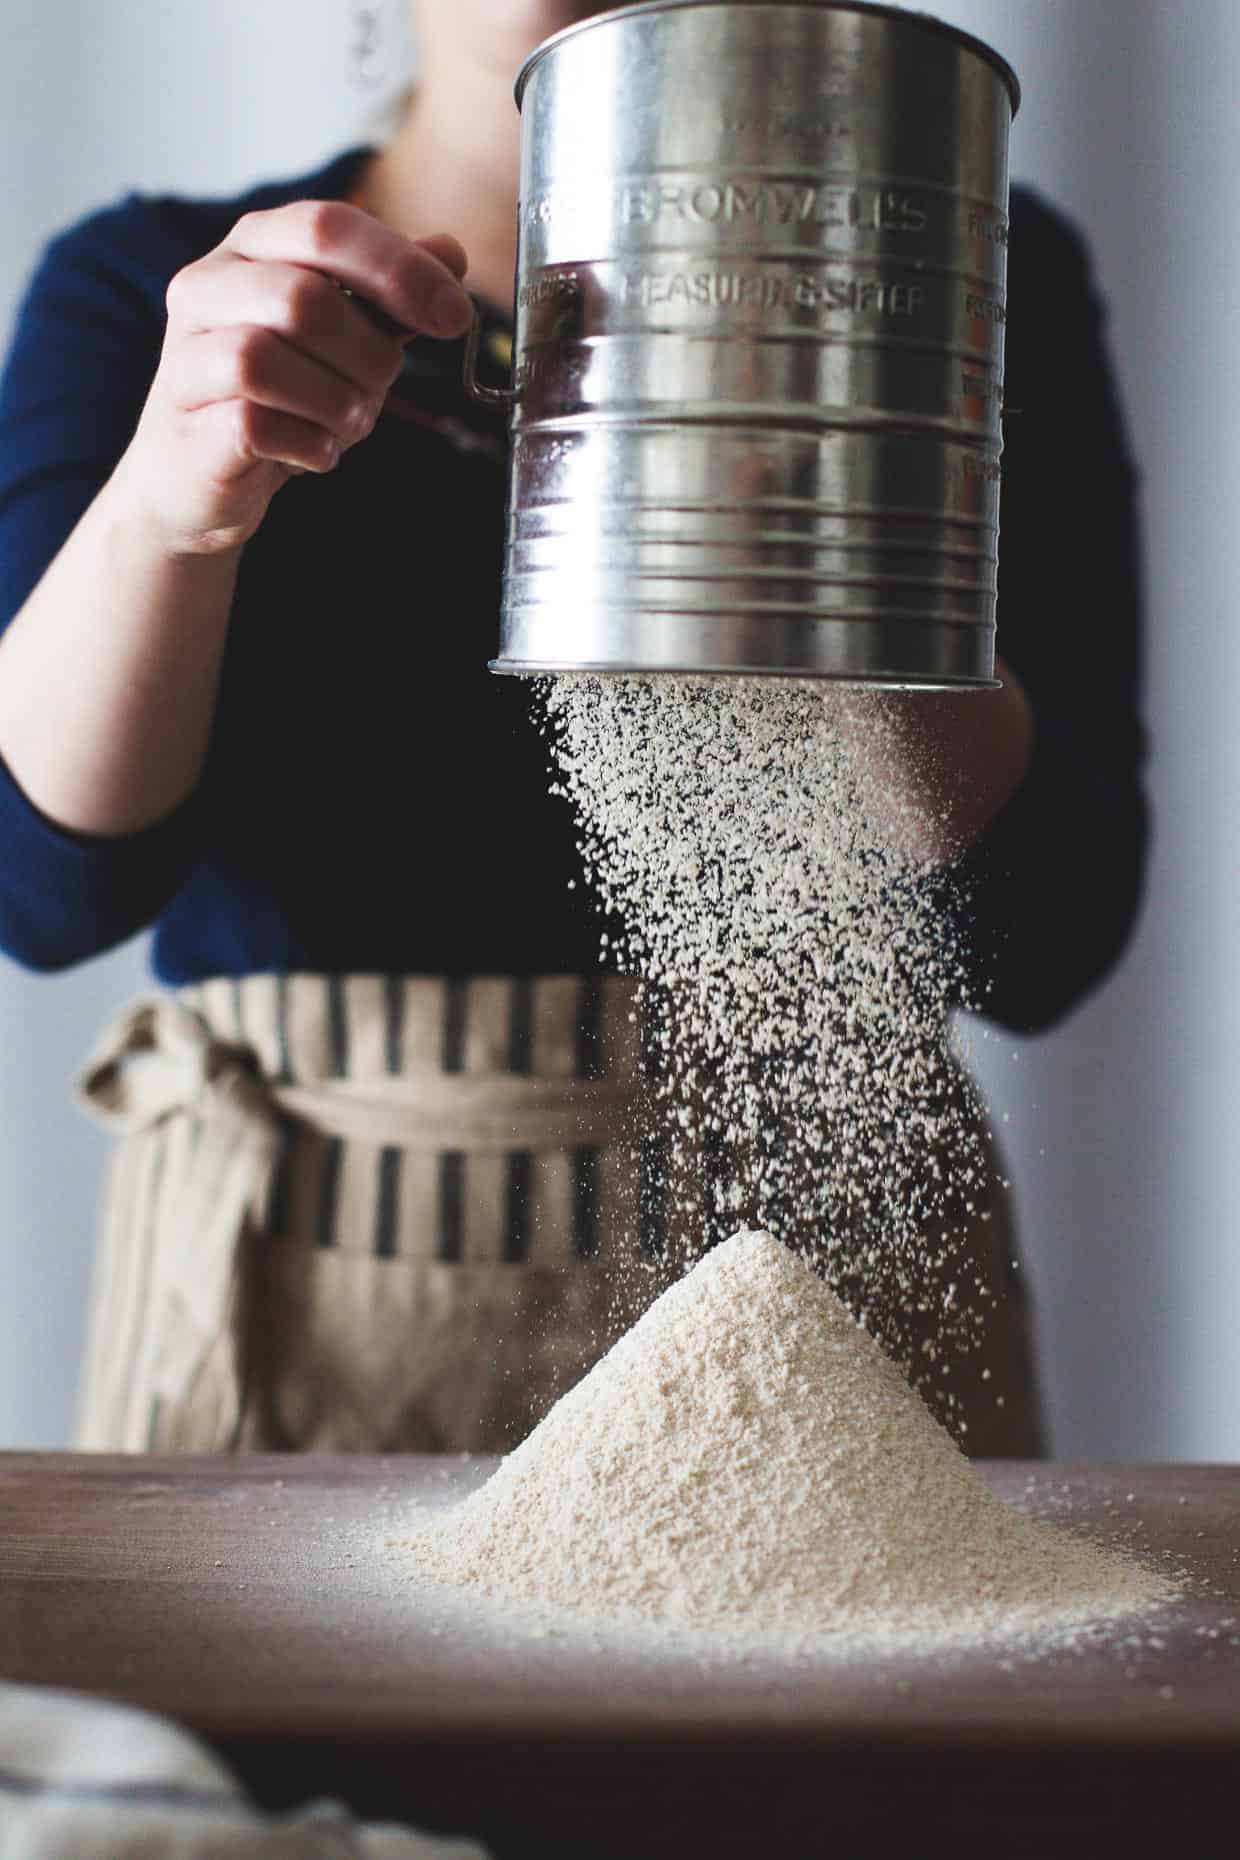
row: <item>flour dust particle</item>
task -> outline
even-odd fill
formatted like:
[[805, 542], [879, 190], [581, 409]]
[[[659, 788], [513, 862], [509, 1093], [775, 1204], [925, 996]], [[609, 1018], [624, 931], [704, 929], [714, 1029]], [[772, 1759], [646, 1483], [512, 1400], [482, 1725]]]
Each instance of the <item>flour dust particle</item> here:
[[573, 806], [586, 873], [605, 918], [601, 941], [611, 965], [641, 981], [652, 1085], [650, 1115], [669, 1139], [665, 1179], [669, 1224], [697, 1234], [696, 1252], [741, 1224], [771, 1229], [810, 1260], [943, 1411], [950, 1413], [949, 1360], [978, 1344], [996, 1282], [977, 1271], [977, 1243], [999, 1189], [982, 1105], [950, 1046], [951, 1011], [970, 994], [954, 924], [953, 877], [922, 857], [937, 777], [899, 787], [906, 713], [889, 697], [811, 680], [567, 675], [540, 685], [557, 789]]
[[408, 1547], [417, 1578], [541, 1611], [757, 1637], [777, 1651], [869, 1649], [907, 1654], [998, 1638], [1050, 1641], [1093, 1622], [1138, 1613], [1171, 1594], [1174, 1586], [1133, 1559], [1010, 1508], [991, 1493], [906, 1380], [816, 1275], [768, 1234], [741, 1233], [719, 1246], [656, 1302], [477, 1492], [422, 1524]]

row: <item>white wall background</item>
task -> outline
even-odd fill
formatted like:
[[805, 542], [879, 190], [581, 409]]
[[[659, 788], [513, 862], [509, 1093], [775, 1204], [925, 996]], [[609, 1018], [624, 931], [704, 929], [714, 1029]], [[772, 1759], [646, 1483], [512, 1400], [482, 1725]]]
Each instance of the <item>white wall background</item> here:
[[[1004, 1124], [1039, 1303], [1056, 1450], [1065, 1457], [1240, 1458], [1240, 1000], [1235, 989], [1240, 893], [1234, 821], [1240, 789], [1240, 639], [1230, 609], [1239, 582], [1240, 352], [1233, 329], [1240, 256], [1232, 230], [1240, 214], [1240, 6], [1225, 0], [937, 0], [939, 13], [992, 41], [1018, 68], [1027, 97], [1014, 134], [1014, 174], [1037, 183], [1087, 230], [1112, 311], [1114, 340], [1136, 451], [1144, 469], [1149, 596], [1148, 674], [1157, 834], [1150, 894], [1135, 946], [1117, 976], [1067, 1026], [1036, 1042], [978, 1041], [977, 1060]], [[225, 191], [258, 176], [297, 171], [360, 135], [377, 99], [349, 83], [350, 0], [3, 0], [0, 81], [0, 326], [43, 239], [63, 222], [128, 188]], [[68, 1439], [102, 1143], [67, 1103], [69, 1081], [101, 1018], [142, 983], [142, 951], [134, 948], [61, 978], [37, 981], [0, 966], [0, 1446], [62, 1445]]]
[[1240, 6], [1220, 0], [943, 0], [942, 15], [992, 41], [1022, 75], [1026, 101], [1014, 127], [1014, 174], [1034, 180], [1087, 230], [1112, 315], [1112, 335], [1137, 456], [1143, 469], [1148, 581], [1148, 687], [1155, 835], [1150, 893], [1134, 947], [1114, 979], [1063, 1028], [1036, 1042], [988, 1041], [976, 1049], [992, 1100], [1002, 1111], [1037, 1293], [1056, 1451], [1064, 1455], [1240, 1459], [1240, 1003], [1237, 998], [1240, 640], [1233, 618], [1240, 581], [1240, 354], [1226, 302], [1240, 279], [1240, 254], [1228, 226], [1240, 203], [1240, 132], [1234, 93], [1240, 70]]

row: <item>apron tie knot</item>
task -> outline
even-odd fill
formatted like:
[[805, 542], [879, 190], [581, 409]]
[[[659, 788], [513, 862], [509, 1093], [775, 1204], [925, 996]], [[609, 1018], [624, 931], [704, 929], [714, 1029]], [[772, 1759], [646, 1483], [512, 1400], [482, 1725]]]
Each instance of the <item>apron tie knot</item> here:
[[143, 999], [124, 1011], [105, 1033], [79, 1080], [79, 1097], [86, 1108], [112, 1128], [128, 1136], [162, 1133], [179, 1147], [179, 1167], [165, 1169], [152, 1205], [151, 1324], [147, 1327], [149, 1384], [160, 1402], [176, 1404], [188, 1398], [208, 1358], [217, 1353], [227, 1361], [224, 1373], [215, 1378], [215, 1438], [235, 1442], [244, 1406], [233, 1314], [238, 1297], [238, 1249], [252, 1212], [268, 1191], [280, 1139], [280, 1118], [269, 1087], [250, 1049], [220, 1040], [200, 1015], [173, 995]]

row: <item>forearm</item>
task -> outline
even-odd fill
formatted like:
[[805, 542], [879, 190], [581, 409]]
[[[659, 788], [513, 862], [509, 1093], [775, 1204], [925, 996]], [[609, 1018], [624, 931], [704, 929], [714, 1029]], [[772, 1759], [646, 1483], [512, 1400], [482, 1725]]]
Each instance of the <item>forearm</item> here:
[[178, 553], [144, 515], [123, 461], [80, 521], [0, 641], [0, 753], [34, 805], [62, 828], [87, 835], [123, 835], [146, 827], [170, 812], [193, 791], [206, 752], [240, 551]]
[[1052, 1025], [1112, 968], [1126, 944], [1138, 913], [1148, 850], [1149, 819], [1140, 781], [1118, 755], [1102, 756], [1087, 723], [1040, 714], [1032, 763], [1010, 802], [967, 851], [946, 891], [945, 905], [959, 921], [969, 965], [971, 1005], [983, 1004], [986, 1015], [1019, 1032], [1037, 1031]]
[[866, 800], [889, 843], [931, 865], [946, 865], [970, 846], [1018, 788], [1029, 765], [1033, 743], [1033, 715], [1021, 682], [999, 661], [1000, 690], [941, 693], [885, 693], [876, 699], [868, 695], [848, 705], [842, 727]]

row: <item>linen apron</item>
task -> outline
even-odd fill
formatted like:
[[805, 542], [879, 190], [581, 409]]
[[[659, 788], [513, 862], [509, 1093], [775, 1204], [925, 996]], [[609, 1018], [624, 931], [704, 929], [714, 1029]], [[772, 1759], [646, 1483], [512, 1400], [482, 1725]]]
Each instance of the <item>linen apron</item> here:
[[[81, 1080], [84, 1103], [120, 1134], [106, 1194], [79, 1413], [78, 1446], [117, 1451], [508, 1451], [683, 1268], [699, 1237], [679, 1230], [658, 1140], [637, 1138], [642, 1046], [634, 983], [618, 977], [335, 977], [296, 975], [218, 979], [137, 1002], [107, 1033]], [[970, 1359], [969, 1452], [1034, 1455], [1040, 1446], [1026, 1310], [1010, 1279], [1011, 1238], [996, 1171], [996, 1194], [969, 1240], [977, 1271], [1001, 1293], [982, 1357]], [[676, 1183], [675, 1201], [701, 1199], [702, 1180]]]

